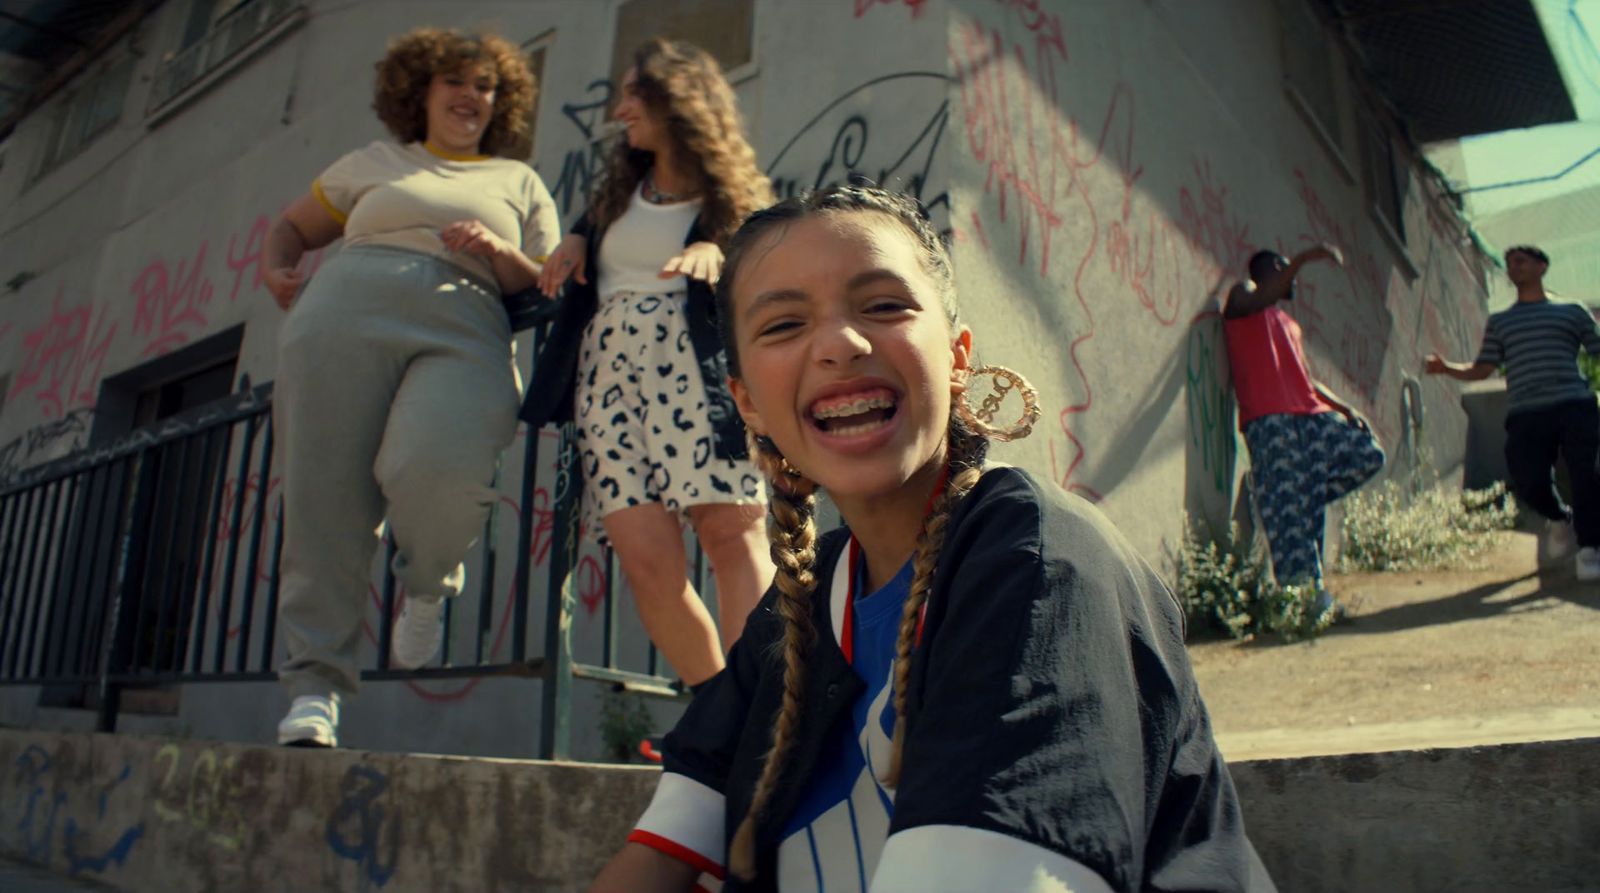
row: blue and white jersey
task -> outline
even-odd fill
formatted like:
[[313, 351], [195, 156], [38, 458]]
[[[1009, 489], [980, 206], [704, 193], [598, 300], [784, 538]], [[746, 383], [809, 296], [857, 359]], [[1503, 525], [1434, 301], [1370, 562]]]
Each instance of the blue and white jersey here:
[[839, 574], [840, 579], [854, 578], [838, 611], [850, 611], [849, 619], [842, 619], [840, 639], [853, 668], [867, 687], [852, 706], [849, 723], [835, 722], [797, 807], [787, 824], [778, 854], [779, 890], [835, 893], [865, 893], [879, 861], [892, 815], [893, 792], [879, 781], [888, 768], [895, 720], [892, 675], [898, 627], [915, 569], [909, 560], [885, 586], [861, 599], [852, 595], [865, 589], [865, 562], [855, 562], [852, 574]]
[[1142, 890], [1272, 891], [1273, 885], [1245, 836], [1237, 801], [1187, 664], [1179, 609], [1153, 570], [1094, 508], [1017, 469], [991, 469], [951, 514], [910, 664], [904, 765], [894, 791], [880, 785], [896, 722], [890, 677], [894, 641], [911, 574], [907, 568], [879, 592], [853, 600], [847, 529], [819, 539], [811, 620], [817, 635], [807, 655], [801, 719], [766, 809], [755, 817], [755, 870], [747, 877], [724, 876], [731, 831], [747, 818], [785, 695], [784, 622], [771, 592], [752, 614], [723, 671], [703, 686], [663, 745], [664, 770], [655, 796], [629, 838], [702, 870], [704, 888], [739, 893], [870, 891], [874, 893], [1105, 893]]

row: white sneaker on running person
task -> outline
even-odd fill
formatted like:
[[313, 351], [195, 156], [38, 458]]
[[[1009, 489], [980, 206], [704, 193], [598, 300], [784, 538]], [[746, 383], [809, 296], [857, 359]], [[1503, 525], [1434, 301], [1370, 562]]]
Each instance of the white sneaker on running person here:
[[1583, 547], [1578, 550], [1575, 561], [1576, 578], [1580, 581], [1589, 582], [1600, 580], [1600, 547]]
[[303, 695], [295, 698], [289, 711], [278, 725], [278, 740], [280, 745], [311, 747], [336, 747], [339, 718], [338, 694], [326, 695]]
[[1549, 520], [1538, 536], [1538, 567], [1547, 568], [1564, 563], [1577, 551], [1576, 535], [1571, 522], [1564, 520]]
[[416, 669], [428, 663], [438, 651], [443, 638], [442, 615], [444, 601], [442, 597], [408, 596], [395, 623], [391, 654], [393, 663], [405, 669]]

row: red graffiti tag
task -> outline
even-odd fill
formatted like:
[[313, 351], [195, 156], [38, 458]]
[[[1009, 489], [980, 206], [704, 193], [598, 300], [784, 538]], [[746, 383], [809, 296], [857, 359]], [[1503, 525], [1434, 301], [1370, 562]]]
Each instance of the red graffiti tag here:
[[45, 418], [59, 418], [72, 409], [94, 406], [105, 360], [117, 330], [117, 322], [108, 320], [105, 308], [94, 310], [89, 300], [64, 310], [61, 305], [63, 291], [59, 289], [52, 299], [49, 317], [42, 327], [25, 333], [22, 340], [24, 358], [7, 398], [31, 395], [37, 400]]
[[159, 257], [146, 266], [134, 280], [129, 292], [136, 299], [134, 333], [148, 340], [142, 356], [148, 357], [162, 354], [186, 343], [195, 335], [205, 330], [209, 323], [205, 308], [210, 304], [214, 289], [211, 281], [203, 271], [209, 243], [202, 241], [193, 256], [188, 261], [180, 261], [172, 271], [165, 260]]
[[886, 6], [902, 6], [910, 9], [912, 18], [919, 18], [926, 0], [854, 0], [854, 17], [860, 19], [875, 7]]

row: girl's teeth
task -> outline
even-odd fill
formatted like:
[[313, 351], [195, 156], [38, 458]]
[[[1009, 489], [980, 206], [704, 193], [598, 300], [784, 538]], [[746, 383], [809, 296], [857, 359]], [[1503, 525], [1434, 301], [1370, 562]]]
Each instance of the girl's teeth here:
[[830, 429], [828, 433], [837, 436], [851, 436], [868, 432], [876, 429], [882, 426], [886, 422], [882, 421], [875, 421], [854, 425], [844, 426]]

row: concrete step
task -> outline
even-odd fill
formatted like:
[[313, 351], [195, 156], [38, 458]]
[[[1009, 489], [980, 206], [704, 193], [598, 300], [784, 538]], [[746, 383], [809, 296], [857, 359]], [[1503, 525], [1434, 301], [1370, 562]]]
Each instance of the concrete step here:
[[[304, 750], [122, 735], [0, 730], [0, 853], [71, 878], [100, 881], [136, 893], [176, 893], [380, 890], [384, 893], [480, 893], [582, 890], [622, 841], [655, 787], [656, 768], [365, 752]], [[1599, 875], [1600, 739], [1588, 739], [1231, 762], [1251, 838], [1283, 891], [1557, 891], [1590, 889]]]
[[30, 866], [0, 857], [0, 891], [7, 893], [97, 893], [103, 893], [114, 888], [95, 882], [66, 878], [46, 870]]

